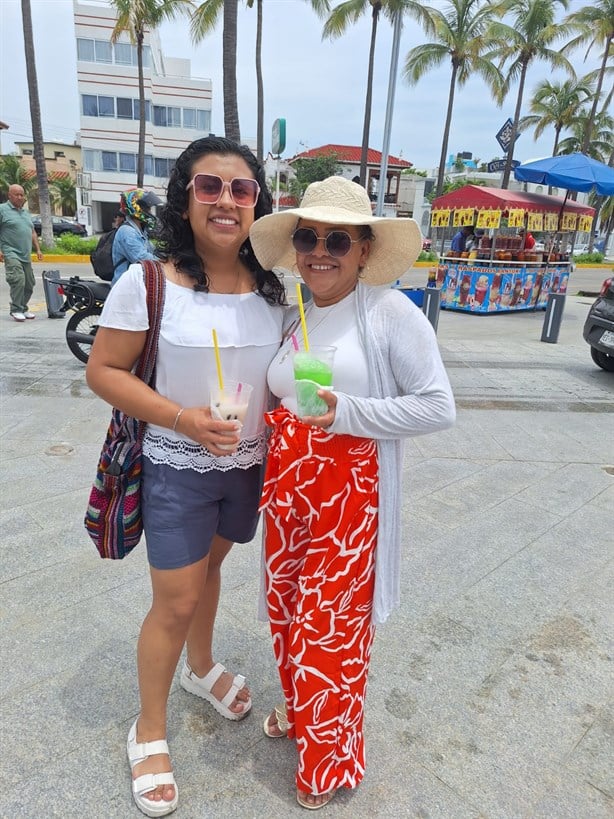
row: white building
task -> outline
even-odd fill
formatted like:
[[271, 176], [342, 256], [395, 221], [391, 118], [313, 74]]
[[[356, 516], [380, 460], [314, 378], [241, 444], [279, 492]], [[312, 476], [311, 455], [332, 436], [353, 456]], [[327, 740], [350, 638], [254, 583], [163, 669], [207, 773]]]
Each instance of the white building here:
[[[83, 5], [74, 1], [74, 17], [77, 52], [77, 67], [83, 173], [79, 178], [80, 220], [86, 224], [90, 233], [108, 229], [119, 204], [121, 192], [136, 186], [139, 119], [139, 102], [136, 46], [131, 44], [127, 34], [122, 34], [117, 43], [111, 44], [111, 36], [116, 20], [116, 9], [105, 5]], [[166, 57], [162, 52], [157, 31], [145, 33], [144, 66], [146, 122], [144, 187], [164, 197], [170, 171], [180, 152], [195, 139], [209, 134], [211, 126], [212, 88], [211, 80], [190, 78], [190, 60]]]

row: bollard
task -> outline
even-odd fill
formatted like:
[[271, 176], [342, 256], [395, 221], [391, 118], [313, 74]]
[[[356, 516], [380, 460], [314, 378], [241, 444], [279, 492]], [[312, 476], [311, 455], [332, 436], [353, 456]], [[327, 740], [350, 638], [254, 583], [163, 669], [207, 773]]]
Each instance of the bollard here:
[[57, 270], [43, 270], [42, 274], [42, 278], [48, 316], [50, 318], [65, 318], [66, 313], [61, 309], [64, 303], [64, 297], [58, 291], [58, 281], [61, 273]]
[[549, 343], [557, 343], [564, 310], [565, 300], [565, 294], [555, 293], [549, 293], [542, 331], [541, 341]]
[[430, 287], [424, 289], [424, 296], [422, 309], [434, 329], [435, 333], [437, 333], [438, 322], [440, 313], [441, 289]]

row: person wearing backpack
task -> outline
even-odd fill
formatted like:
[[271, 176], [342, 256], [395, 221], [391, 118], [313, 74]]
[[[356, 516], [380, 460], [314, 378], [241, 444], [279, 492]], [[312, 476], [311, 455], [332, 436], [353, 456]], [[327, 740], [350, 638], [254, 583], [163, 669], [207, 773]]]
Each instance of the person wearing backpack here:
[[156, 221], [155, 215], [151, 213], [151, 207], [161, 204], [160, 198], [152, 192], [137, 188], [123, 193], [121, 199], [121, 208], [126, 218], [125, 223], [118, 228], [112, 243], [112, 256], [114, 271], [112, 281], [113, 285], [128, 268], [131, 264], [144, 260], [152, 260], [156, 258], [155, 250], [149, 239], [149, 232], [155, 227]]

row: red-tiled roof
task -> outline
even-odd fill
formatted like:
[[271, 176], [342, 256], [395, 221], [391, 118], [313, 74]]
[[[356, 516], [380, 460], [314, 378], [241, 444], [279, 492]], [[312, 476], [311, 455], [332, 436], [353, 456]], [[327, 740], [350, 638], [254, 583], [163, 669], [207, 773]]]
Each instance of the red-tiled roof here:
[[[48, 173], [48, 180], [51, 181], [67, 178], [71, 177], [68, 171], [52, 171]], [[26, 170], [24, 173], [24, 178], [28, 179], [36, 176], [36, 170]]]
[[[353, 164], [360, 165], [361, 157], [361, 146], [349, 146], [333, 144], [328, 144], [317, 148], [310, 149], [297, 155], [289, 160], [290, 164], [295, 160], [299, 158], [313, 158], [334, 153], [340, 163]], [[412, 167], [412, 163], [403, 159], [389, 155], [388, 160], [388, 168], [408, 168]], [[380, 151], [369, 148], [367, 156], [367, 164], [379, 167], [381, 164], [382, 155]]]

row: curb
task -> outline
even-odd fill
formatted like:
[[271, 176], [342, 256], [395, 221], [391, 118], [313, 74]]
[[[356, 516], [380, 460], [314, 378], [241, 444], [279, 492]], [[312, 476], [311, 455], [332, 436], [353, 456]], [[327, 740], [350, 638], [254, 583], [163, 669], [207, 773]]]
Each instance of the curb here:
[[[43, 258], [41, 263], [50, 262], [73, 263], [89, 263], [90, 259], [89, 255], [75, 255], [47, 254], [43, 254]], [[36, 255], [32, 253], [32, 262], [38, 262]]]

